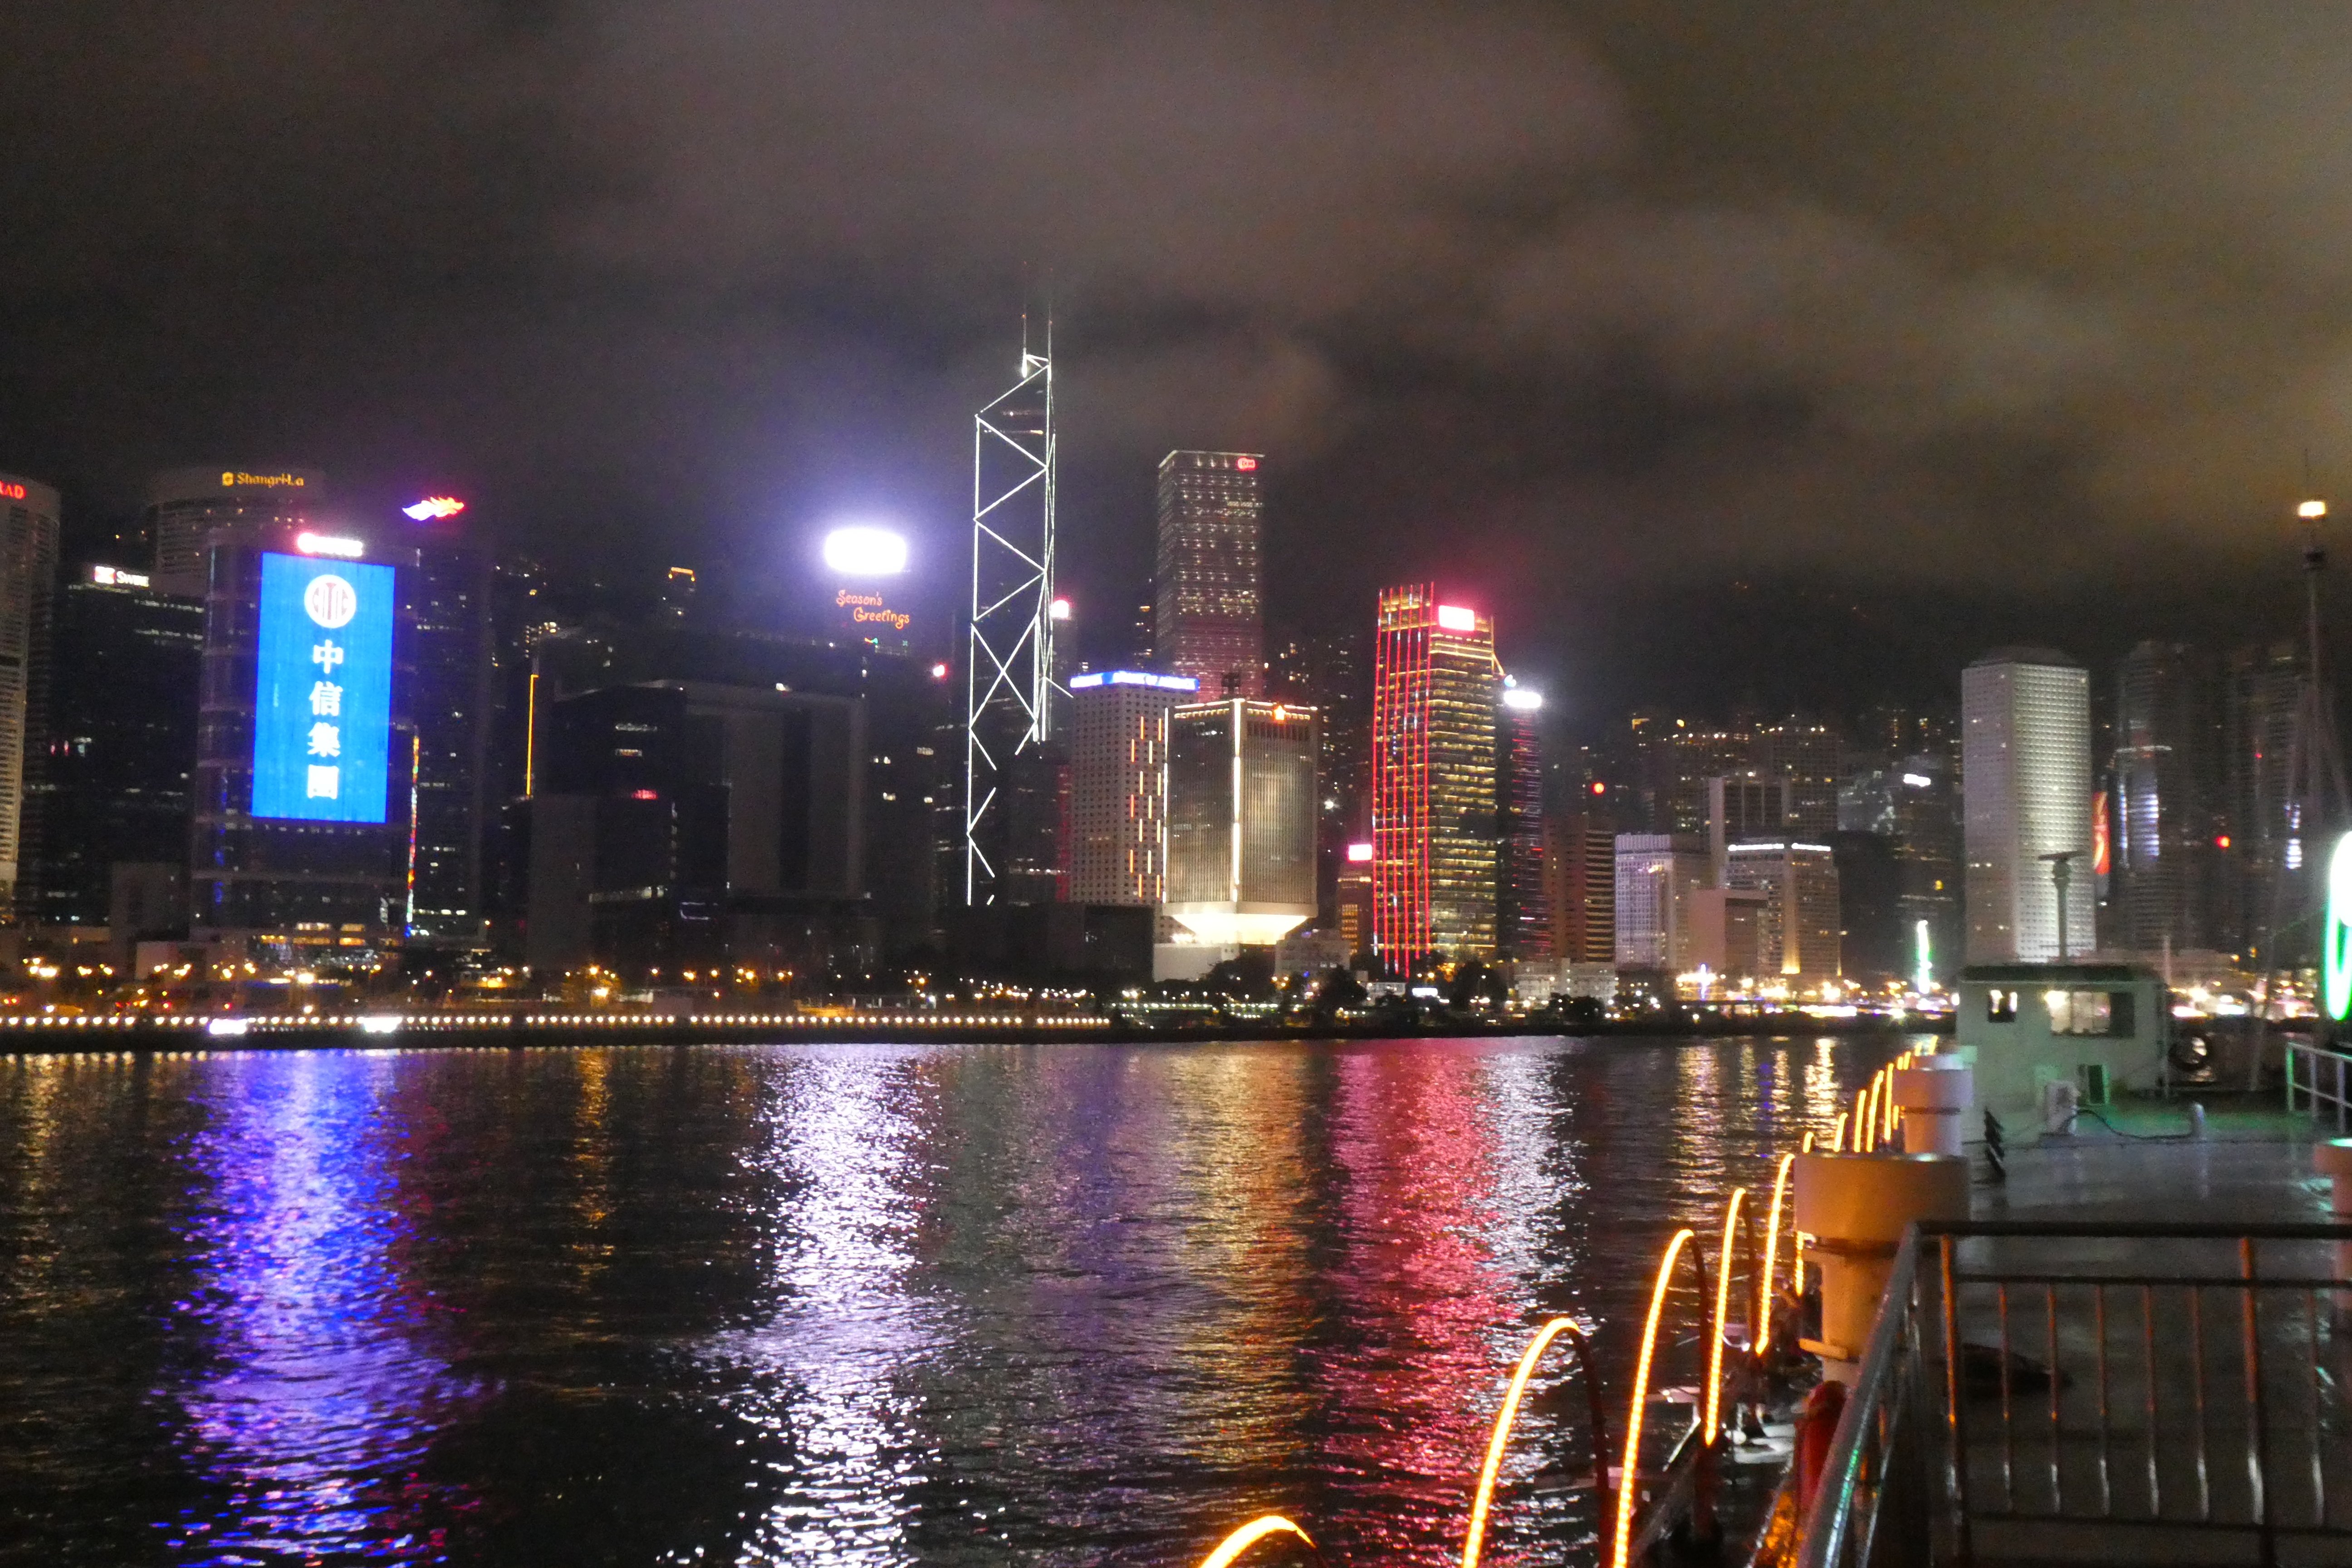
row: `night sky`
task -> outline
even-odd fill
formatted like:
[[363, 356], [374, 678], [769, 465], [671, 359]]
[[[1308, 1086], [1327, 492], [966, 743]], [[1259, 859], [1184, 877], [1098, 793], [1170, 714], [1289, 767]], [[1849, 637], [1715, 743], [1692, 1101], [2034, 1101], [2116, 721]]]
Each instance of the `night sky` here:
[[2352, 484], [2352, 12], [2323, 5], [1612, 4], [1536, 5], [675, 3], [86, 0], [10, 9], [0, 25], [0, 468], [60, 483], [83, 541], [134, 510], [147, 471], [174, 463], [315, 464], [368, 510], [448, 489], [508, 545], [624, 574], [680, 562], [713, 571], [755, 619], [795, 601], [821, 526], [848, 515], [898, 521], [949, 589], [962, 576], [971, 410], [1011, 381], [1024, 305], [1052, 298], [1062, 406], [1066, 576], [1106, 654], [1148, 575], [1151, 468], [1173, 446], [1267, 452], [1271, 617], [1310, 627], [1368, 613], [1375, 586], [1431, 573], [1497, 615], [1506, 655], [1579, 723], [1648, 700], [1696, 709], [1951, 697], [1959, 664], [1991, 644], [2031, 637], [2103, 662], [2140, 635], [2242, 638], [2293, 622], [2292, 511], [2308, 452], [2319, 489]]

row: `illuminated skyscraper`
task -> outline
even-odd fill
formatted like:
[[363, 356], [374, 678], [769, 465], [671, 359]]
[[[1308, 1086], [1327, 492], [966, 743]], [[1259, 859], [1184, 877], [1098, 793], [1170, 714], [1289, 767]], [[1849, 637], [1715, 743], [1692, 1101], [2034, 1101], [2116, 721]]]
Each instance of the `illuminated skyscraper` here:
[[1194, 939], [1190, 945], [1209, 962], [1182, 965], [1183, 952], [1163, 948], [1155, 956], [1155, 975], [1180, 979], [1247, 946], [1267, 946], [1316, 914], [1315, 865], [1317, 715], [1311, 708], [1236, 699], [1177, 707], [1169, 714], [1166, 897], [1162, 910]]
[[1839, 828], [1837, 795], [1843, 747], [1839, 735], [1824, 726], [1794, 720], [1756, 727], [1749, 750], [1753, 766], [1763, 777], [1786, 777], [1790, 785], [1786, 817], [1789, 832], [1823, 845]]
[[43, 693], [38, 685], [47, 672], [59, 539], [59, 497], [52, 488], [13, 476], [0, 476], [0, 914], [14, 907], [20, 874], [30, 879], [39, 842], [39, 823], [26, 821], [28, 784], [37, 782], [41, 751], [45, 748]]
[[1580, 812], [1549, 817], [1545, 823], [1544, 876], [1553, 935], [1553, 956], [1572, 964], [1612, 964], [1615, 961], [1615, 835], [1604, 818]]
[[491, 557], [444, 523], [407, 531], [415, 566], [403, 572], [403, 623], [410, 637], [404, 666], [412, 678], [404, 707], [415, 721], [414, 824], [405, 874], [406, 936], [457, 947], [478, 945], [486, 935], [488, 917], [483, 854], [490, 811], [489, 745], [496, 693], [492, 647], [493, 570]]
[[1223, 692], [1227, 674], [1239, 674], [1241, 696], [1262, 696], [1264, 664], [1261, 458], [1252, 454], [1179, 450], [1165, 457], [1159, 468], [1155, 658], [1166, 668], [1201, 680], [1202, 692]]
[[1497, 765], [1498, 847], [1496, 942], [1499, 957], [1543, 960], [1554, 955], [1544, 864], [1543, 779], [1538, 723], [1541, 695], [1507, 680], [1500, 700]]
[[1072, 848], [1069, 901], [1085, 904], [1157, 906], [1163, 901], [1166, 868], [1166, 777], [1169, 713], [1177, 704], [1194, 700], [1197, 682], [1189, 678], [1121, 670], [1077, 675], [1070, 679], [1073, 718], [1069, 730]]
[[280, 525], [214, 533], [210, 546], [189, 875], [192, 922], [199, 938], [261, 939], [281, 962], [305, 951], [372, 950], [400, 934], [406, 914], [418, 746], [405, 709], [413, 681], [414, 607], [403, 596], [417, 556], [346, 533], [322, 534]]
[[[203, 622], [202, 602], [153, 592], [148, 574], [96, 564], [81, 568], [58, 595], [46, 765], [39, 784], [43, 828], [37, 907], [21, 911], [45, 923], [180, 927], [186, 920], [184, 884]], [[116, 920], [115, 888], [123, 881], [163, 888], [159, 921]]]
[[1841, 974], [1841, 920], [1839, 875], [1831, 846], [1783, 839], [1729, 845], [1721, 880], [1725, 889], [1752, 889], [1764, 895], [1758, 932], [1758, 961], [1761, 973], [1811, 984]]
[[166, 470], [151, 479], [142, 528], [154, 547], [153, 588], [159, 592], [200, 598], [207, 593], [208, 547], [216, 532], [252, 538], [263, 531], [299, 528], [310, 521], [323, 501], [324, 476], [314, 470], [294, 468], [250, 473], [229, 466]]
[[1403, 971], [1426, 955], [1491, 957], [1495, 953], [1497, 870], [1495, 768], [1499, 679], [1491, 622], [1465, 606], [1441, 604], [1434, 584], [1413, 584], [1381, 592], [1374, 665], [1372, 807], [1375, 936], [1381, 959]]
[[1620, 969], [1660, 970], [1677, 974], [1692, 967], [1697, 948], [1693, 894], [1708, 885], [1708, 857], [1702, 839], [1691, 835], [1620, 834], [1614, 838], [1613, 960]]
[[2008, 648], [1986, 655], [1966, 668], [1962, 679], [1965, 888], [1969, 963], [2050, 962], [2060, 959], [2060, 908], [2051, 855], [2072, 854], [2064, 919], [2066, 956], [2086, 953], [2095, 944], [2095, 882], [2090, 860], [2092, 794], [2087, 677], [2082, 666], [2053, 649]]
[[2130, 650], [2118, 669], [2113, 816], [2113, 945], [2143, 953], [2215, 947], [2210, 893], [2218, 816], [2220, 714], [2209, 662], [2186, 645], [2144, 641]]
[[[2295, 838], [2287, 773], [2306, 659], [2303, 649], [2290, 641], [2237, 648], [2228, 657], [2223, 692], [2222, 818], [2214, 842], [2221, 864], [2220, 946], [2248, 960], [2258, 961], [2279, 899], [2282, 870]], [[2290, 960], [2307, 949], [2283, 953]], [[2294, 906], [2290, 888], [2285, 907]]]

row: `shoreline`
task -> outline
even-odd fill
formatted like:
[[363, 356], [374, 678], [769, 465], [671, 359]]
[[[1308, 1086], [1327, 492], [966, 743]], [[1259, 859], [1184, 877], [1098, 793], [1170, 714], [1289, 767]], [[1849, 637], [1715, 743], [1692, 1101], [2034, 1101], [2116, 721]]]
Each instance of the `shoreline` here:
[[1784, 1016], [1615, 1021], [1563, 1029], [1529, 1020], [1404, 1026], [1370, 1022], [1294, 1025], [1252, 1020], [1151, 1027], [1087, 1017], [1066, 1021], [905, 1018], [876, 1021], [734, 1015], [660, 1017], [630, 1016], [484, 1018], [428, 1015], [324, 1019], [190, 1017], [163, 1020], [108, 1015], [0, 1020], [0, 1055], [18, 1057], [124, 1052], [141, 1054], [244, 1051], [581, 1048], [601, 1046], [969, 1043], [1011, 1045], [1080, 1044], [1094, 1045], [1256, 1043], [1289, 1040], [1361, 1041], [1485, 1037], [1779, 1038], [1951, 1033], [1950, 1017], [1811, 1018]]

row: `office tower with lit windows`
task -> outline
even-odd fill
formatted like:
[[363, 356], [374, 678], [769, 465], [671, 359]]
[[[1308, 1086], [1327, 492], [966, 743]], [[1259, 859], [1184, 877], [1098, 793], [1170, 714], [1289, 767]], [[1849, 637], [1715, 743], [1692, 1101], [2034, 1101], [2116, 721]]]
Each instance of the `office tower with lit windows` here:
[[1956, 973], [1964, 946], [1963, 861], [1959, 794], [1948, 750], [1906, 756], [1896, 765], [1891, 805], [1891, 837], [1897, 883], [1896, 902], [1906, 951], [1905, 976], [1916, 979], [1923, 967], [1935, 980], [1947, 981]]
[[2241, 647], [2228, 656], [2223, 686], [2222, 817], [2213, 841], [2221, 863], [2219, 944], [2250, 964], [2260, 964], [2273, 910], [2300, 909], [2290, 888], [2283, 903], [2280, 882], [2288, 862], [2303, 858], [2294, 828], [2287, 773], [2306, 658], [2299, 644], [2282, 642]]
[[2211, 892], [2219, 822], [2221, 714], [2215, 674], [2197, 650], [2186, 645], [2144, 641], [2134, 647], [2118, 667], [2116, 717], [2115, 789], [2111, 816], [2113, 890], [2110, 900], [2111, 945], [2145, 954], [2216, 947]]
[[41, 838], [37, 893], [24, 914], [43, 923], [117, 927], [131, 933], [184, 927], [191, 774], [194, 755], [204, 607], [200, 601], [154, 592], [149, 573], [87, 564], [76, 571], [57, 594], [47, 755], [39, 784]]
[[1787, 778], [1790, 787], [1786, 819], [1789, 832], [1814, 843], [1826, 844], [1838, 828], [1838, 790], [1843, 746], [1839, 734], [1823, 725], [1793, 719], [1781, 722], [1758, 725], [1752, 731], [1749, 766], [1765, 778]]
[[278, 963], [375, 952], [400, 936], [405, 922], [418, 752], [410, 712], [415, 605], [404, 597], [416, 569], [416, 552], [344, 531], [326, 535], [290, 522], [216, 530], [210, 534], [188, 882], [192, 925], [198, 939], [256, 943]]
[[153, 548], [152, 583], [155, 591], [200, 598], [207, 593], [208, 549], [215, 533], [251, 539], [262, 532], [278, 533], [298, 530], [318, 520], [325, 501], [323, 475], [313, 469], [246, 470], [226, 465], [164, 470], [152, 477], [142, 528]]
[[414, 550], [414, 567], [403, 574], [404, 626], [409, 641], [404, 664], [412, 674], [407, 707], [413, 717], [413, 832], [406, 869], [404, 934], [414, 942], [461, 948], [481, 945], [488, 932], [483, 851], [494, 802], [488, 751], [497, 692], [493, 635], [494, 572], [490, 556], [459, 533], [454, 521], [406, 529], [401, 542]]
[[1543, 773], [1539, 731], [1540, 694], [1507, 679], [1500, 698], [1496, 776], [1498, 857], [1496, 931], [1497, 956], [1507, 959], [1547, 961], [1554, 955], [1544, 868]]
[[1764, 896], [1758, 923], [1758, 963], [1761, 974], [1811, 986], [1841, 974], [1841, 921], [1839, 876], [1832, 847], [1785, 838], [1736, 843], [1728, 847], [1722, 883], [1724, 889], [1759, 891]]
[[1344, 868], [1338, 878], [1336, 894], [1336, 929], [1349, 952], [1351, 964], [1359, 956], [1370, 953], [1372, 942], [1372, 845], [1368, 841], [1349, 845], [1345, 851]]
[[1615, 832], [1606, 817], [1590, 812], [1548, 815], [1544, 824], [1545, 845], [1543, 865], [1548, 911], [1552, 921], [1552, 951], [1556, 960], [1579, 964], [1613, 964], [1615, 961]]
[[1263, 692], [1264, 655], [1261, 457], [1255, 454], [1178, 450], [1162, 458], [1158, 474], [1155, 658], [1160, 667], [1199, 680], [1203, 693], [1223, 693], [1227, 674], [1240, 675], [1239, 695], [1255, 699]]
[[20, 882], [32, 879], [41, 840], [37, 791], [46, 745], [44, 686], [50, 668], [52, 622], [60, 535], [60, 500], [55, 489], [17, 476], [0, 475], [0, 915], [16, 910]]
[[1318, 715], [1309, 708], [1237, 698], [1177, 706], [1168, 716], [1166, 915], [1182, 929], [1176, 941], [1155, 948], [1154, 973], [1159, 978], [1191, 978], [1246, 947], [1268, 946], [1315, 915], [1315, 846]]
[[1318, 709], [1321, 752], [1318, 763], [1318, 920], [1327, 926], [1339, 919], [1339, 883], [1348, 873], [1349, 846], [1368, 841], [1370, 747], [1370, 647], [1364, 628], [1275, 638], [1268, 662], [1271, 696]]
[[[2063, 653], [2042, 648], [2009, 648], [1989, 653], [1968, 667], [1962, 676], [1965, 887], [1968, 963], [2052, 962], [2090, 952], [2095, 943], [2095, 878], [2090, 859], [2092, 795], [2087, 675], [2083, 667]], [[2075, 857], [2067, 865], [2063, 949], [2053, 855]]]
[[1427, 957], [1487, 959], [1495, 953], [1498, 867], [1494, 762], [1500, 681], [1491, 622], [1470, 608], [1441, 602], [1434, 584], [1385, 589], [1379, 596], [1374, 665], [1371, 801], [1375, 930], [1381, 958], [1402, 973]]
[[1620, 834], [1614, 839], [1613, 936], [1615, 963], [1620, 970], [1646, 970], [1679, 973], [1691, 967], [1696, 950], [1694, 895], [1709, 885], [1708, 857], [1702, 839], [1689, 835]]
[[1198, 682], [1190, 678], [1118, 669], [1072, 677], [1072, 722], [1069, 730], [1072, 854], [1069, 901], [1084, 904], [1155, 906], [1163, 902], [1166, 864], [1166, 778], [1169, 714], [1178, 704], [1195, 700]]
[[1639, 779], [1639, 817], [1653, 832], [1703, 836], [1708, 828], [1707, 779], [1743, 770], [1751, 764], [1753, 737], [1745, 728], [1711, 726], [1637, 714], [1630, 734]]
[[1790, 833], [1793, 784], [1785, 775], [1769, 774], [1755, 768], [1707, 779], [1707, 833], [1714, 881], [1721, 887], [1729, 845], [1749, 839], [1781, 836]]

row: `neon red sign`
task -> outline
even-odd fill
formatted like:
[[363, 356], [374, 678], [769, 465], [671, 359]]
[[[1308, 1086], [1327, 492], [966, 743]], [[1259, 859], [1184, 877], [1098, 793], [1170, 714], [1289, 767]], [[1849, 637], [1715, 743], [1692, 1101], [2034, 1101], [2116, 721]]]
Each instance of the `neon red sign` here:
[[27, 492], [25, 485], [17, 483], [0, 481], [0, 496], [11, 500], [22, 500], [26, 499]]
[[1236, 458], [1235, 466], [1239, 471], [1254, 471], [1258, 466], [1258, 460], [1255, 457], [1243, 456]]

